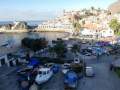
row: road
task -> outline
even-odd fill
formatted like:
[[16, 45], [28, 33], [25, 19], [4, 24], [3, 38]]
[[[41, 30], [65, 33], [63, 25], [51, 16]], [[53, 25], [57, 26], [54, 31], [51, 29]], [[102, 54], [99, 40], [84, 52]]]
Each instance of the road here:
[[0, 69], [0, 90], [18, 90], [17, 77], [15, 71], [14, 73], [15, 68], [13, 67], [14, 68], [10, 67], [4, 67], [6, 68], [2, 67]]
[[112, 56], [105, 56], [107, 55], [103, 56], [97, 59], [91, 60], [93, 61], [89, 60], [86, 60], [88, 66], [92, 66], [94, 69], [95, 73], [95, 77], [91, 78], [84, 77], [83, 79], [79, 81], [78, 89], [76, 90], [120, 90], [120, 84], [119, 86], [120, 81], [120, 77], [119, 79], [118, 77], [114, 72], [109, 70], [109, 66], [110, 64], [114, 59], [114, 57]]
[[110, 71], [109, 68], [108, 64], [104, 63], [102, 63], [98, 64], [100, 63], [96, 64], [90, 65], [94, 67], [95, 73], [96, 74], [95, 77], [91, 78], [83, 78], [80, 82], [78, 88], [78, 90], [120, 90], [120, 84], [119, 86], [120, 80], [115, 73]]

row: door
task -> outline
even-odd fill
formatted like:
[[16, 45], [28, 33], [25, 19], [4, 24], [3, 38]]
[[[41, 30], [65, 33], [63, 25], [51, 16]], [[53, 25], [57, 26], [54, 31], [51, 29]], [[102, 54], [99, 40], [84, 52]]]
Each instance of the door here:
[[0, 62], [1, 60], [1, 66], [5, 65], [6, 63], [5, 64], [5, 59], [1, 59]]

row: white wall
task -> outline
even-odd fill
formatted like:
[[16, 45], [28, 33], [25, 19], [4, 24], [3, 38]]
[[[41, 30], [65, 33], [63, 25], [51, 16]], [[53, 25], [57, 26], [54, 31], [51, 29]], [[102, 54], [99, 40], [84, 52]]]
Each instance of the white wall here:
[[84, 29], [79, 32], [83, 35], [96, 35], [96, 31], [94, 30], [86, 29]]
[[114, 31], [111, 29], [106, 30], [108, 29], [104, 30], [101, 31], [101, 36], [104, 37], [114, 36]]

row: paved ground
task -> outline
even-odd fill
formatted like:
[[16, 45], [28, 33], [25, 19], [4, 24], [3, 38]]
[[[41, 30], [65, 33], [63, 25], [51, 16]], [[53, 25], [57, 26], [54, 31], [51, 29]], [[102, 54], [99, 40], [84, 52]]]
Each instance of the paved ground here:
[[[98, 59], [93, 58], [91, 59], [87, 59], [86, 57], [85, 61], [86, 61], [88, 66], [93, 66], [95, 71], [95, 77], [91, 78], [84, 77], [83, 79], [79, 80], [79, 82], [77, 90], [120, 90], [120, 80], [115, 73], [110, 71], [109, 68], [109, 63], [113, 61], [114, 59], [114, 57], [112, 56], [103, 56]], [[10, 70], [13, 68], [7, 69], [1, 69], [0, 67], [0, 90], [19, 90], [17, 86], [17, 81], [16, 83], [17, 77], [15, 73], [11, 71]], [[63, 77], [64, 77], [62, 73], [60, 72], [58, 73], [52, 77], [49, 81], [41, 86], [40, 85], [38, 90], [64, 90]], [[9, 72], [9, 70], [11, 73], [7, 73]], [[8, 71], [4, 71], [7, 70], [8, 70]], [[6, 73], [3, 73], [4, 72]]]
[[16, 82], [17, 78], [15, 71], [14, 73], [15, 68], [13, 67], [5, 67], [7, 68], [2, 67], [1, 69], [0, 67], [0, 90], [18, 90], [18, 89], [17, 80]]
[[[113, 61], [114, 60], [113, 56], [103, 56], [98, 59], [94, 59], [96, 58], [89, 60], [91, 59], [86, 59], [87, 65], [89, 66], [93, 66], [95, 73], [96, 74], [95, 77], [91, 78], [84, 77], [83, 79], [79, 80], [79, 82], [77, 90], [120, 90], [120, 80], [117, 75], [113, 72], [112, 73], [109, 69], [109, 63]], [[64, 78], [63, 77], [60, 73], [56, 75], [53, 78], [45, 84], [43, 85], [41, 89], [39, 87], [39, 90], [64, 90], [63, 85], [64, 87], [63, 83], [63, 79], [61, 79], [61, 77]]]
[[120, 84], [119, 86], [120, 81], [120, 77], [119, 79], [118, 76], [113, 72], [109, 70], [109, 65], [114, 59], [114, 57], [112, 56], [105, 56], [107, 55], [103, 56], [98, 59], [93, 59], [92, 61], [86, 60], [88, 66], [93, 66], [95, 73], [96, 74], [95, 77], [91, 78], [88, 78], [86, 77], [79, 81], [80, 82], [78, 86], [78, 90], [120, 90]]
[[90, 78], [83, 78], [80, 82], [78, 88], [78, 90], [120, 90], [120, 86], [119, 83], [120, 85], [120, 80], [115, 73], [111, 72], [108, 67], [108, 64], [102, 63], [98, 64], [96, 64], [90, 65], [94, 67], [96, 75], [94, 76], [96, 77]]

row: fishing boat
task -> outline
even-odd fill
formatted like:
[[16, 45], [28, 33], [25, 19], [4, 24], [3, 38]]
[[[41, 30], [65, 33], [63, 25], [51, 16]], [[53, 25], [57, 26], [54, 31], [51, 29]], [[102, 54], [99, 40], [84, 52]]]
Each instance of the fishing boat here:
[[73, 71], [70, 71], [66, 73], [64, 78], [65, 90], [74, 89], [77, 87], [78, 79], [78, 78], [77, 74]]
[[46, 82], [52, 77], [53, 73], [53, 71], [49, 68], [40, 68], [37, 75], [35, 79], [35, 82], [39, 85]]

